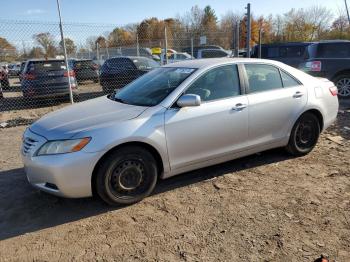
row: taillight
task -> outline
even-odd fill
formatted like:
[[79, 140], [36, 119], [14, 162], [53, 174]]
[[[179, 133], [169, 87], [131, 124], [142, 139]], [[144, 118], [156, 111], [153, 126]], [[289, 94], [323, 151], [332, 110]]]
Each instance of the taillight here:
[[305, 67], [307, 71], [318, 72], [320, 72], [322, 68], [322, 64], [321, 61], [312, 61], [310, 62], [306, 62]]
[[69, 77], [67, 76], [71, 77], [75, 77], [75, 72], [72, 70], [68, 71], [69, 72], [65, 71], [64, 73], [64, 77]]
[[26, 80], [32, 80], [36, 79], [36, 76], [33, 74], [27, 73], [29, 74], [25, 74], [23, 78]]
[[98, 65], [92, 65], [92, 67], [91, 65], [92, 69], [97, 70], [98, 69]]
[[338, 95], [338, 91], [337, 87], [333, 86], [329, 88], [330, 91], [333, 96], [337, 96]]

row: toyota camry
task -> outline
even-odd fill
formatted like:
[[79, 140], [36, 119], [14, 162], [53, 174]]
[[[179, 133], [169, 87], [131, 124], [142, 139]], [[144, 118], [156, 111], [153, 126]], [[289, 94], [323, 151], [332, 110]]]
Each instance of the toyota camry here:
[[335, 121], [338, 110], [337, 88], [327, 79], [316, 78], [279, 62], [259, 59], [246, 59], [219, 58], [213, 59], [193, 60], [175, 63], [152, 70], [113, 94], [72, 105], [45, 116], [27, 128], [23, 136], [22, 155], [28, 181], [35, 187], [58, 196], [74, 198], [87, 197], [95, 194], [111, 205], [134, 203], [151, 194], [159, 178], [163, 179], [192, 170], [227, 161], [273, 148], [283, 147], [293, 156], [301, 156], [309, 153], [316, 146], [320, 133]]

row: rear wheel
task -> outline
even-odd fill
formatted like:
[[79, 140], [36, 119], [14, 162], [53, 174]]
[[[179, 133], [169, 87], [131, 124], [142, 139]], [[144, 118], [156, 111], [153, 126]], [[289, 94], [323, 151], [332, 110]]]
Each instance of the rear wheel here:
[[350, 97], [350, 75], [338, 75], [334, 80], [334, 82], [338, 89], [338, 94], [339, 98], [344, 98], [349, 99]]
[[287, 144], [286, 150], [291, 154], [296, 156], [300, 156], [308, 154], [314, 148], [317, 143], [320, 133], [320, 126], [318, 118], [314, 114], [307, 112], [300, 117], [295, 124], [292, 129], [288, 145]]
[[132, 204], [137, 202], [148, 196], [153, 190], [157, 181], [157, 167], [156, 162], [152, 154], [143, 148], [136, 146], [130, 146], [119, 149], [108, 156], [102, 163], [97, 171], [96, 184], [96, 190], [99, 196], [107, 203], [111, 205], [119, 205]]

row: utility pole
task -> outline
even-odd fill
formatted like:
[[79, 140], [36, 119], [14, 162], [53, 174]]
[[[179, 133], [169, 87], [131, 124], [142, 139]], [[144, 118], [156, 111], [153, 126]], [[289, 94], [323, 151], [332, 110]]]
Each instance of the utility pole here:
[[350, 25], [350, 18], [349, 11], [347, 3], [347, 0], [344, 0], [347, 13], [347, 15], [349, 23]]
[[74, 103], [73, 96], [71, 81], [70, 74], [69, 66], [68, 61], [67, 55], [65, 42], [63, 30], [62, 23], [61, 13], [60, 9], [60, 5], [59, 0], [57, 0], [57, 4], [59, 19], [59, 24], [61, 36], [61, 40], [64, 54], [65, 61], [67, 74], [68, 78], [69, 90], [71, 104], [73, 104]]
[[246, 40], [247, 58], [250, 58], [250, 48], [251, 32], [251, 5], [252, 4], [248, 3], [246, 8], [247, 10], [246, 16], [247, 20], [247, 35]]

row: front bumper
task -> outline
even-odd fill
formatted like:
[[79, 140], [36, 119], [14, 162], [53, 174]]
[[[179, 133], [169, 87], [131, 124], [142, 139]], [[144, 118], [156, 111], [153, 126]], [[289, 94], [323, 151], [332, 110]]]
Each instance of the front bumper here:
[[47, 141], [43, 137], [39, 136], [27, 129], [24, 135], [24, 142], [29, 136], [33, 141], [37, 141], [29, 150], [25, 150], [22, 145], [22, 158], [26, 175], [29, 182], [35, 187], [41, 190], [58, 196], [72, 198], [88, 197], [92, 195], [91, 178], [93, 170], [97, 162], [103, 154], [103, 152], [89, 153], [81, 151], [73, 153], [42, 156], [35, 156], [34, 153]]

